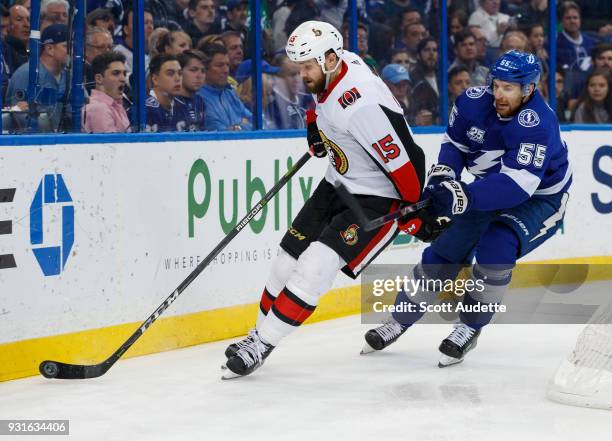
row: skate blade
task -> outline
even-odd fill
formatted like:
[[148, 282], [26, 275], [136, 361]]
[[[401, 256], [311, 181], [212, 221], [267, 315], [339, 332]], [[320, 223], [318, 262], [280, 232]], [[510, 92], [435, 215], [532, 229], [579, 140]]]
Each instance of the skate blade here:
[[360, 355], [365, 355], [369, 354], [373, 352], [377, 352], [377, 350], [373, 348], [366, 342], [363, 347], [360, 353]]
[[443, 368], [455, 365], [460, 363], [464, 360], [463, 359], [459, 359], [442, 354], [439, 360], [438, 366], [439, 368]]
[[237, 374], [235, 373], [231, 370], [225, 365], [223, 367], [222, 365], [223, 375], [221, 376], [221, 380], [229, 380], [237, 378], [243, 377], [243, 375]]

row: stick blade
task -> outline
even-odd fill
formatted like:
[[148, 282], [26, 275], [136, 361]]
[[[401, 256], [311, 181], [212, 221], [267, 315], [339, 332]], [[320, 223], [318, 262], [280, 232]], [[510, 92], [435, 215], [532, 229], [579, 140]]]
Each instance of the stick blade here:
[[39, 370], [42, 375], [47, 378], [66, 379], [85, 379], [98, 377], [104, 374], [108, 370], [102, 365], [82, 365], [70, 364], [54, 361], [47, 360], [40, 363]]

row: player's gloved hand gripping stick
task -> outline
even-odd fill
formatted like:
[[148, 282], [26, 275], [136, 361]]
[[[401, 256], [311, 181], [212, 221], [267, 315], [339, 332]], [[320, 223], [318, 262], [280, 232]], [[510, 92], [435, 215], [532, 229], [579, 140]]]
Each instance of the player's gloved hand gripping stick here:
[[368, 218], [355, 197], [342, 184], [338, 183], [336, 187], [337, 192], [345, 203], [351, 210], [355, 214], [360, 225], [365, 231], [370, 231], [380, 227], [388, 223], [410, 215], [422, 209], [430, 206], [430, 200], [423, 200], [411, 205], [406, 205], [395, 211], [383, 216], [373, 219], [368, 219]]
[[298, 161], [272, 188], [237, 224], [209, 254], [141, 325], [109, 358], [98, 364], [92, 365], [85, 365], [69, 364], [56, 361], [43, 361], [39, 367], [40, 373], [47, 378], [76, 379], [94, 378], [104, 375], [115, 363], [141, 336], [155, 321], [198, 276], [230, 242], [263, 208], [289, 181], [306, 163], [313, 153], [307, 152]]

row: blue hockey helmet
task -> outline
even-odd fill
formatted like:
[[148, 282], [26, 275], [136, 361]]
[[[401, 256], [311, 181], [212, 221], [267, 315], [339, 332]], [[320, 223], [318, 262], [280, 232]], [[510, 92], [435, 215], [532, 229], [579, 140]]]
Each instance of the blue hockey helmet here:
[[494, 79], [498, 79], [504, 81], [514, 83], [518, 83], [522, 86], [523, 94], [525, 95], [529, 94], [529, 84], [535, 84], [536, 86], [540, 79], [541, 71], [539, 60], [535, 55], [515, 50], [509, 50], [498, 58], [490, 70], [488, 83], [491, 88]]

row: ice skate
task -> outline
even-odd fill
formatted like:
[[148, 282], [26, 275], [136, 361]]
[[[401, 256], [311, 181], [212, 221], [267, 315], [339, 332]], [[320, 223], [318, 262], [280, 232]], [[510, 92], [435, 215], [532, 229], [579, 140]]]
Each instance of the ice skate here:
[[438, 367], [442, 368], [461, 363], [467, 353], [476, 347], [478, 338], [480, 334], [481, 330], [476, 330], [462, 323], [458, 323], [454, 325], [454, 331], [445, 339], [440, 343], [439, 350], [442, 354], [439, 361]]
[[249, 335], [250, 338], [248, 342], [242, 340], [243, 346], [233, 355], [227, 361], [222, 379], [226, 380], [248, 375], [261, 366], [265, 360], [274, 348], [274, 346], [267, 344], [261, 340], [256, 330], [253, 330]]
[[365, 355], [376, 351], [380, 351], [396, 341], [409, 327], [401, 324], [400, 324], [391, 318], [380, 326], [367, 331], [365, 335], [366, 343], [361, 351], [361, 355]]

